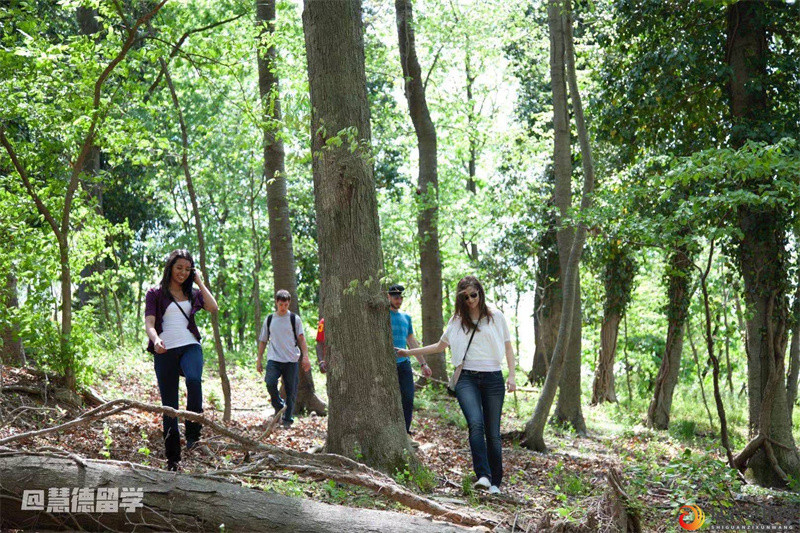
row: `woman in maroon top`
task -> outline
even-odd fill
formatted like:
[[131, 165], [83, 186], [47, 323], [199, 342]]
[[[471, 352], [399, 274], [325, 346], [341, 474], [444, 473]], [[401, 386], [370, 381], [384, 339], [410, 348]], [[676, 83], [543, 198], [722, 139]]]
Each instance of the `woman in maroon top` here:
[[[217, 303], [205, 285], [199, 271], [195, 270], [191, 254], [185, 250], [179, 249], [173, 251], [167, 259], [160, 285], [152, 288], [146, 293], [145, 312], [146, 331], [149, 338], [148, 350], [154, 355], [154, 368], [163, 405], [178, 409], [178, 388], [180, 375], [185, 376], [187, 392], [187, 410], [202, 413], [202, 379], [203, 359], [199, 331], [195, 322], [195, 315], [201, 308], [213, 313], [218, 311]], [[168, 470], [177, 471], [181, 457], [180, 436], [177, 419], [163, 415], [163, 428]], [[194, 448], [199, 440], [201, 424], [186, 421], [185, 433], [187, 450]], [[193, 289], [193, 284], [197, 285], [198, 289]]]

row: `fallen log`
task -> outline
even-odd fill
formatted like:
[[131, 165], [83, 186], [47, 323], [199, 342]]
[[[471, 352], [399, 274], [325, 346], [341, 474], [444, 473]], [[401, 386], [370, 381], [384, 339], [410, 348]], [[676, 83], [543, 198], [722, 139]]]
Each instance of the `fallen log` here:
[[[0, 529], [40, 530], [45, 529], [81, 529], [97, 531], [216, 531], [327, 532], [331, 531], [364, 532], [388, 531], [408, 533], [482, 531], [486, 528], [468, 528], [426, 518], [393, 512], [351, 508], [284, 496], [203, 477], [163, 471], [135, 464], [85, 459], [78, 463], [72, 458], [49, 454], [18, 452], [0, 453]], [[96, 512], [100, 504], [100, 489], [134, 489], [125, 492], [134, 505], [123, 509], [121, 503], [117, 512]], [[49, 489], [66, 488], [69, 495], [62, 503], [70, 507], [65, 512], [57, 507], [47, 508], [54, 503]], [[73, 498], [73, 489], [94, 489], [92, 493], [84, 492], [82, 499]], [[23, 491], [42, 491], [43, 499], [33, 499]], [[32, 503], [43, 510], [22, 510], [24, 502], [28, 508]], [[108, 502], [108, 492], [104, 490], [103, 501]], [[141, 493], [140, 504], [135, 497]], [[76, 503], [85, 507], [73, 507]]]

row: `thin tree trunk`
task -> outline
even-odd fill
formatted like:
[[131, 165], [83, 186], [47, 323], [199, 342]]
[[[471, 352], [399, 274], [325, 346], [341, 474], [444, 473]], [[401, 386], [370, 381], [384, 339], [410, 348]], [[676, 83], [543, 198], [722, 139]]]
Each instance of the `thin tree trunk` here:
[[[469, 157], [467, 167], [468, 173], [466, 186], [466, 190], [475, 196], [477, 192], [476, 185], [477, 147], [477, 141], [475, 137], [476, 126], [475, 123], [475, 104], [472, 91], [476, 76], [473, 74], [471, 66], [471, 48], [469, 35], [467, 35], [465, 41], [465, 72], [468, 110], [467, 121], [467, 132], [469, 140]], [[471, 238], [469, 242], [465, 242], [464, 245], [469, 258], [473, 264], [477, 264], [478, 260], [478, 254], [477, 245]]]
[[[183, 169], [187, 187], [190, 197], [196, 229], [200, 259], [200, 266], [206, 283], [211, 284], [211, 278], [207, 267], [206, 250], [201, 217], [193, 182], [188, 163], [188, 135], [181, 108], [166, 62], [160, 57], [160, 62], [171, 93], [172, 101], [178, 116], [181, 132], [182, 150], [181, 165]], [[215, 347], [218, 357], [219, 372], [224, 400], [224, 407], [223, 420], [229, 423], [231, 419], [231, 389], [226, 369], [226, 364], [220, 331], [218, 312], [210, 313]]]
[[[279, 94], [279, 81], [275, 70], [276, 48], [270, 45], [265, 48], [259, 42], [258, 64], [259, 86], [264, 122], [263, 130], [264, 142], [264, 177], [266, 182], [269, 223], [270, 250], [273, 272], [274, 292], [283, 289], [289, 291], [292, 296], [290, 310], [299, 315], [299, 307], [290, 215], [287, 197], [287, 184], [284, 165], [285, 155], [283, 143], [279, 133], [282, 121]], [[295, 407], [296, 413], [313, 412], [322, 415], [326, 410], [326, 405], [316, 394], [311, 372], [299, 368], [299, 380]], [[271, 42], [269, 38], [274, 30], [276, 13], [275, 0], [256, 0], [256, 18], [260, 26], [259, 37], [261, 41]]]
[[714, 430], [714, 421], [708, 405], [707, 398], [705, 393], [704, 378], [704, 374], [701, 370], [698, 352], [695, 345], [691, 325], [691, 319], [688, 319], [685, 324], [686, 336], [689, 342], [690, 346], [696, 366], [696, 371], [698, 380], [698, 384], [700, 389], [703, 402], [709, 421], [710, 427]]
[[791, 341], [789, 352], [789, 369], [787, 373], [787, 407], [789, 420], [793, 421], [793, 409], [797, 398], [798, 380], [800, 373], [800, 282], [796, 289], [792, 313], [792, 319], [793, 323]]
[[369, 108], [366, 88], [363, 30], [360, 1], [305, 0], [303, 15], [312, 112], [312, 153], [321, 283], [321, 308], [325, 321], [330, 361], [327, 384], [330, 401], [327, 446], [328, 452], [359, 458], [368, 464], [389, 472], [406, 468], [414, 471], [419, 464], [406, 434], [391, 340], [388, 303], [380, 282], [383, 274], [383, 260], [375, 186], [371, 160]]
[[671, 407], [674, 389], [677, 383], [683, 346], [683, 335], [690, 297], [690, 280], [692, 264], [687, 247], [681, 247], [672, 253], [669, 260], [668, 289], [668, 304], [667, 308], [668, 328], [664, 352], [654, 388], [653, 398], [649, 406], [647, 416], [647, 426], [658, 429], [667, 429], [669, 425]]
[[[395, 7], [401, 64], [405, 81], [405, 93], [417, 138], [419, 155], [419, 173], [418, 188], [422, 195], [421, 208], [417, 218], [418, 235], [420, 256], [422, 324], [423, 328], [422, 345], [435, 344], [441, 337], [443, 330], [442, 299], [442, 268], [440, 256], [438, 230], [438, 191], [437, 140], [436, 131], [428, 109], [419, 61], [416, 54], [412, 4], [410, 0], [395, 0]], [[447, 381], [447, 373], [444, 352], [426, 356], [434, 379]]]
[[[784, 371], [788, 329], [788, 302], [785, 285], [788, 276], [785, 258], [785, 216], [780, 207], [743, 205], [738, 208], [738, 224], [742, 237], [737, 250], [744, 283], [745, 300], [748, 310], [747, 333], [750, 435], [763, 440], [748, 464], [757, 483], [764, 486], [785, 486], [789, 477], [800, 478], [800, 458], [792, 433]], [[741, 148], [747, 140], [763, 140], [761, 132], [769, 127], [771, 107], [768, 102], [767, 89], [769, 84], [767, 67], [768, 33], [765, 20], [769, 10], [778, 9], [775, 5], [754, 1], [741, 1], [728, 6], [728, 47], [726, 55], [731, 75], [728, 90], [734, 127], [731, 132], [733, 148]], [[751, 181], [744, 185], [760, 195], [764, 181]]]
[[[575, 78], [574, 51], [572, 40], [571, 9], [570, 0], [552, 1], [548, 7], [551, 49], [551, 71], [557, 75], [553, 78], [554, 106], [554, 117], [557, 140], [555, 144], [556, 162], [563, 145], [565, 132], [568, 140], [569, 131], [566, 125], [566, 104], [563, 74], [566, 66], [582, 156], [584, 180], [581, 204], [581, 213], [591, 208], [594, 183], [594, 169], [588, 136], [585, 126], [582, 105]], [[579, 298], [579, 266], [587, 231], [586, 226], [581, 222], [577, 226], [566, 266], [562, 271], [564, 303], [559, 328], [559, 333], [551, 364], [534, 413], [526, 425], [523, 444], [538, 451], [547, 451], [543, 435], [547, 417], [553, 401], [573, 329], [575, 308]], [[556, 95], [558, 89], [565, 96], [562, 102]], [[556, 169], [556, 185], [558, 191], [560, 174]]]
[[[0, 360], [3, 364], [20, 367], [26, 365], [26, 360], [22, 342], [19, 336], [19, 327], [14, 321], [7, 327], [3, 327], [0, 331]], [[5, 275], [5, 286], [0, 289], [0, 304], [7, 309], [15, 310], [19, 307], [17, 285], [17, 279], [15, 275], [12, 271], [8, 271]]]

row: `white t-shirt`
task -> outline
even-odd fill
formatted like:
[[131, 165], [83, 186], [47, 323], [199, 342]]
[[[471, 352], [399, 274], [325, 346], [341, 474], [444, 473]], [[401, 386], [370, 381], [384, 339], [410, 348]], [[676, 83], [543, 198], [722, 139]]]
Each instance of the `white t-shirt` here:
[[[464, 370], [481, 371], [487, 372], [501, 370], [501, 365], [505, 355], [505, 342], [510, 341], [510, 332], [504, 315], [495, 308], [489, 307], [491, 318], [484, 317], [478, 323], [478, 329], [475, 333], [470, 345], [469, 341], [472, 331], [466, 332], [462, 326], [460, 316], [451, 318], [441, 339], [451, 347], [451, 361], [455, 367], [464, 362]], [[466, 351], [466, 360], [463, 359]], [[467, 353], [468, 343], [469, 349]]]
[[[290, 314], [288, 311], [284, 316], [280, 316], [276, 313], [272, 314], [272, 318], [268, 333], [267, 328], [267, 323], [268, 317], [264, 319], [258, 341], [262, 342], [269, 342], [267, 350], [267, 360], [273, 360], [279, 362], [298, 362], [300, 355], [300, 350], [295, 341], [290, 320]], [[295, 315], [295, 325], [298, 341], [300, 336], [304, 334], [302, 321], [299, 315]]]
[[191, 302], [187, 300], [177, 303], [172, 301], [163, 314], [162, 331], [160, 337], [164, 342], [167, 349], [175, 348], [191, 344], [200, 344], [192, 333], [188, 330], [188, 320], [177, 306], [179, 305], [188, 316], [191, 310]]

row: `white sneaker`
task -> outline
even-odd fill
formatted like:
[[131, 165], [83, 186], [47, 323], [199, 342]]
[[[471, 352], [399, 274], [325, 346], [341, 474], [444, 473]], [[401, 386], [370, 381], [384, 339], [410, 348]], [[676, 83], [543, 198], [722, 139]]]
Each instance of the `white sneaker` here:
[[500, 488], [494, 485], [491, 485], [489, 489], [489, 494], [493, 495], [497, 495], [501, 494]]
[[475, 489], [482, 490], [487, 490], [490, 488], [491, 484], [490, 480], [485, 476], [482, 476], [475, 482], [473, 486]]

